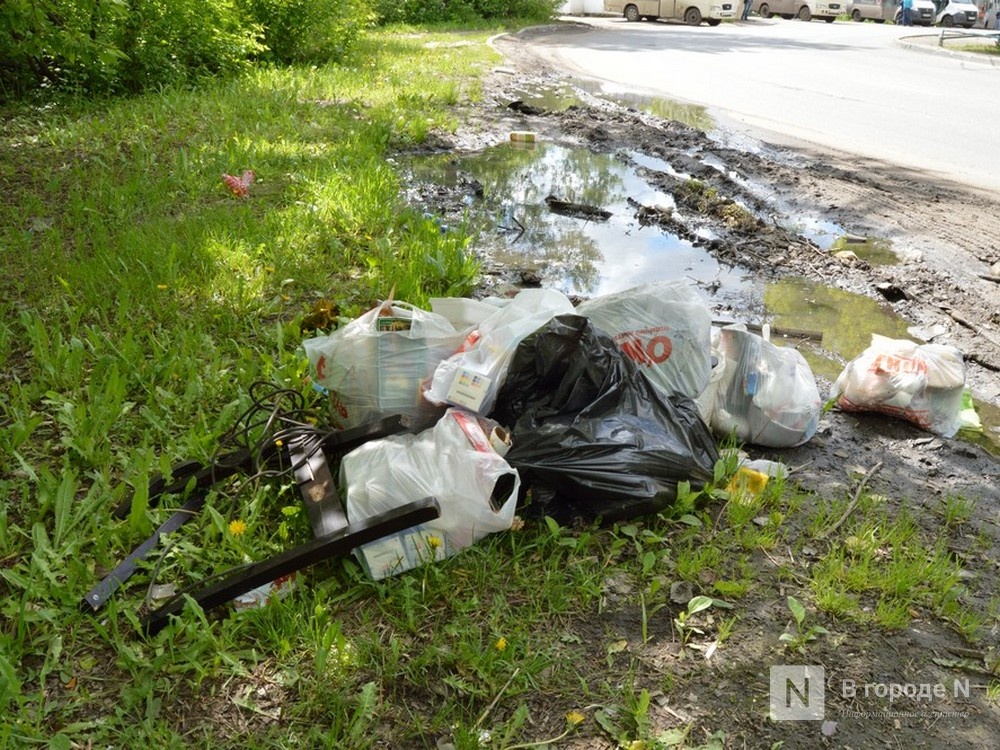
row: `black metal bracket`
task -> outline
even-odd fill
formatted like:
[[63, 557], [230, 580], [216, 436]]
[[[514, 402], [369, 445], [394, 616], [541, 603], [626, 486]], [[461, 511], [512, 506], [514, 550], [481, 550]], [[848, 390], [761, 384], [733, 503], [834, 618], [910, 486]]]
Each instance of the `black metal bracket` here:
[[[187, 460], [173, 468], [169, 484], [164, 477], [157, 475], [150, 481], [149, 504], [155, 507], [163, 495], [191, 493], [182, 506], [85, 595], [81, 603], [81, 610], [97, 612], [117, 589], [133, 575], [139, 562], [157, 547], [162, 537], [177, 530], [201, 510], [212, 486], [239, 473], [249, 474], [262, 462], [273, 468], [290, 467], [301, 490], [315, 537], [327, 536], [346, 526], [347, 522], [328, 464], [328, 459], [347, 452], [370, 440], [404, 432], [409, 428], [408, 420], [399, 414], [346, 430], [333, 431], [292, 439], [288, 446], [272, 443], [266, 445], [263, 453], [255, 457], [249, 450], [242, 449], [225, 454], [209, 465]], [[115, 510], [115, 516], [124, 517], [130, 512], [132, 499], [130, 495]]]
[[308, 566], [335, 556], [347, 555], [357, 547], [439, 517], [441, 509], [436, 498], [429, 497], [343, 527], [330, 535], [310, 541], [264, 561], [241, 568], [231, 575], [190, 595], [180, 595], [143, 618], [142, 624], [147, 633], [154, 634], [163, 628], [172, 616], [181, 613], [189, 597], [205, 610], [216, 607], [261, 585]]

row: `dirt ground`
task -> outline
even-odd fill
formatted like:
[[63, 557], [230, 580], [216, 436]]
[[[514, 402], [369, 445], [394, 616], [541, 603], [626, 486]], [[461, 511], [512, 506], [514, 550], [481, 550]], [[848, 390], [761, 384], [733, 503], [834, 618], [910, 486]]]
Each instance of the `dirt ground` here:
[[[751, 152], [725, 144], [737, 142], [578, 92], [583, 105], [559, 113], [510, 107], [526, 84], [574, 85], [571, 79], [532, 54], [529, 34], [558, 32], [553, 26], [494, 41], [506, 60], [489, 75], [482, 101], [468, 109], [457, 132], [437, 135], [430, 142], [435, 151], [473, 152], [507, 140], [511, 131], [531, 130], [545, 140], [608, 153], [635, 150], [653, 155], [716, 189], [725, 202], [700, 211], [719, 239], [710, 244], [715, 256], [764, 276], [801, 276], [873, 298], [903, 316], [935, 342], [955, 345], [966, 355], [967, 383], [986, 408], [1000, 406], [1000, 286], [994, 277], [1000, 277], [1000, 200], [958, 184], [938, 183], [919, 173], [843, 153], [770, 146]], [[808, 652], [808, 662], [826, 667], [826, 721], [769, 721], [767, 706], [770, 667], [789, 662], [774, 640], [787, 624], [786, 587], [772, 572], [778, 561], [808, 567], [808, 561], [792, 559], [792, 550], [762, 556], [756, 590], [740, 601], [739, 628], [710, 661], [681, 660], [671, 639], [652, 640], [634, 655], [654, 688], [670, 673], [671, 691], [655, 690], [649, 718], [662, 729], [694, 723], [689, 746], [707, 743], [711, 733], [722, 730], [727, 738], [718, 747], [782, 748], [983, 748], [1000, 746], [1000, 708], [984, 687], [996, 678], [1000, 628], [995, 607], [1000, 598], [996, 582], [1000, 554], [1000, 462], [974, 441], [942, 438], [886, 416], [845, 414], [835, 410], [824, 416], [818, 434], [803, 446], [785, 451], [749, 450], [754, 457], [779, 458], [797, 469], [793, 478], [820, 497], [843, 497], [857, 486], [850, 473], [880, 467], [865, 488], [912, 508], [931, 537], [944, 533], [937, 508], [947, 496], [959, 495], [975, 501], [973, 515], [960, 533], [949, 536], [949, 547], [964, 567], [968, 600], [988, 616], [979, 640], [971, 644], [930, 612], [916, 612], [909, 627], [896, 631], [865, 630], [842, 622], [830, 627], [842, 637], [823, 640]], [[906, 259], [892, 266], [838, 258], [771, 219], [798, 211], [826, 217], [856, 235], [889, 238]], [[945, 684], [948, 698], [929, 702], [842, 695], [842, 679], [878, 684], [907, 683]], [[639, 643], [636, 611], [625, 610], [576, 627], [606, 641], [613, 633]], [[464, 206], [460, 188], [429, 190], [419, 190], [424, 206], [444, 216]], [[734, 200], [751, 207], [759, 220], [746, 224], [727, 222], [724, 208]], [[677, 179], [649, 170], [644, 177], [682, 202]], [[602, 649], [580, 674], [598, 680], [608, 657]], [[728, 175], [733, 173], [771, 189], [765, 201]], [[566, 747], [614, 747], [597, 732]], [[971, 696], [953, 696], [953, 680], [970, 678]]]

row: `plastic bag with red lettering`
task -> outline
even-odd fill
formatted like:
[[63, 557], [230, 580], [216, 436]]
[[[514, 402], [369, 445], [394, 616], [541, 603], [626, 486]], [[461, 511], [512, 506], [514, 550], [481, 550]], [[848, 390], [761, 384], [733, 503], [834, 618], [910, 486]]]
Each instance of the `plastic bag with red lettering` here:
[[908, 340], [895, 339], [873, 334], [870, 346], [846, 366], [832, 387], [830, 398], [836, 400], [838, 407], [846, 411], [874, 411], [902, 418], [926, 430], [951, 438], [962, 425], [963, 394], [965, 385], [965, 371], [962, 353], [955, 347], [937, 344], [917, 344]]
[[519, 292], [513, 299], [480, 322], [457, 353], [442, 362], [436, 369], [424, 394], [430, 403], [458, 406], [483, 415], [489, 414], [495, 403], [497, 392], [503, 384], [509, 364], [520, 341], [557, 315], [574, 312], [572, 302], [560, 291], [553, 289], [526, 289]]
[[467, 331], [458, 331], [445, 317], [402, 302], [387, 300], [329, 335], [307, 339], [302, 342], [317, 382], [329, 390], [341, 428], [350, 428], [391, 415], [400, 414], [410, 419], [414, 429], [433, 424], [445, 409], [429, 403], [421, 395], [421, 383], [432, 374], [440, 362], [455, 352], [465, 339]]
[[578, 305], [576, 312], [591, 319], [597, 327], [611, 335], [618, 347], [637, 364], [650, 381], [666, 395], [680, 394], [696, 399], [708, 385], [712, 368], [711, 357], [711, 315], [700, 295], [692, 285], [683, 281], [667, 281], [638, 286], [622, 292], [593, 298]]

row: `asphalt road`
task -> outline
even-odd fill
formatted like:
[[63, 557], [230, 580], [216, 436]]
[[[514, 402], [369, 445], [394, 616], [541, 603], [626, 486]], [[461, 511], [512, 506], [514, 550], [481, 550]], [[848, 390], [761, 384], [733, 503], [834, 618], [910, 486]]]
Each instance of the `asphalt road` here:
[[935, 51], [939, 30], [837, 21], [832, 23], [753, 19], [711, 28], [659, 22], [629, 23], [620, 18], [575, 18], [591, 27], [578, 32], [531, 37], [532, 48], [571, 73], [602, 81], [609, 91], [631, 90], [706, 106], [726, 129], [745, 130], [775, 143], [805, 142], [880, 159], [908, 168], [935, 173], [936, 177], [991, 190], [1000, 190], [1000, 66], [966, 56]]

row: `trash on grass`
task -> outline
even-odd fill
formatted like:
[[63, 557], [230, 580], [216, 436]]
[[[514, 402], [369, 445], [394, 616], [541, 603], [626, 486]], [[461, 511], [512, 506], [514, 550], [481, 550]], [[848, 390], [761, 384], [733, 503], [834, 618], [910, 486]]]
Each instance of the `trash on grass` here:
[[293, 572], [237, 596], [232, 600], [236, 610], [243, 610], [263, 607], [273, 601], [278, 601], [287, 597], [296, 588], [296, 573]]
[[519, 475], [502, 456], [510, 446], [510, 436], [498, 423], [452, 407], [433, 427], [416, 434], [404, 434], [367, 442], [342, 457], [339, 483], [345, 488], [347, 516], [351, 524], [397, 507], [414, 498], [436, 496], [442, 509], [438, 519], [361, 546], [356, 553], [371, 578], [378, 579], [410, 569], [424, 562], [443, 559], [470, 545], [488, 534], [509, 529], [513, 522], [520, 485]]
[[457, 406], [487, 416], [493, 407], [497, 392], [504, 380], [510, 361], [519, 342], [556, 315], [573, 312], [573, 305], [563, 293], [552, 289], [524, 289], [511, 300], [484, 319], [468, 336], [457, 352], [440, 363], [434, 371], [432, 379], [424, 394], [429, 403]]
[[836, 399], [837, 406], [846, 411], [874, 411], [902, 418], [924, 429], [946, 437], [953, 437], [960, 427], [965, 387], [965, 371], [962, 353], [955, 347], [939, 344], [918, 344], [905, 339], [893, 339], [873, 333], [870, 346], [846, 366], [831, 388], [830, 399]]
[[410, 419], [414, 429], [432, 424], [445, 410], [427, 402], [421, 396], [421, 383], [432, 374], [441, 361], [453, 354], [465, 340], [468, 330], [458, 330], [444, 317], [400, 301], [385, 301], [331, 334], [303, 340], [303, 345], [317, 382], [330, 391], [338, 421], [345, 429], [397, 414]]
[[822, 405], [817, 385], [811, 370], [801, 353], [792, 348], [776, 346], [764, 338], [748, 331], [741, 324], [720, 329], [719, 348], [727, 362], [719, 387], [711, 422], [712, 429], [723, 436], [732, 433], [741, 441], [769, 447], [792, 447], [808, 441], [817, 430]]
[[557, 316], [519, 343], [490, 417], [511, 428], [513, 445], [506, 458], [531, 490], [531, 502], [523, 512], [534, 517], [551, 516], [560, 523], [578, 517], [611, 521], [657, 512], [670, 506], [676, 500], [678, 482], [687, 481], [697, 487], [711, 480], [718, 451], [714, 440], [691, 399], [680, 395], [665, 397], [588, 317], [572, 314]]
[[236, 197], [245, 198], [249, 196], [249, 191], [250, 185], [255, 181], [255, 173], [251, 170], [244, 170], [240, 176], [236, 176], [227, 174], [222, 174], [222, 180]]
[[578, 305], [577, 312], [590, 318], [602, 330], [611, 335], [621, 350], [639, 366], [647, 377], [666, 395], [680, 394], [697, 398], [708, 386], [712, 369], [711, 354], [711, 314], [697, 290], [689, 283], [682, 281], [667, 281], [637, 286], [622, 292], [594, 298]]

